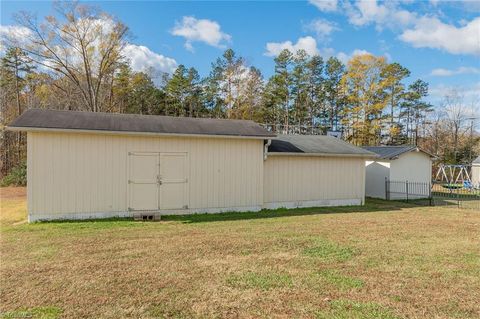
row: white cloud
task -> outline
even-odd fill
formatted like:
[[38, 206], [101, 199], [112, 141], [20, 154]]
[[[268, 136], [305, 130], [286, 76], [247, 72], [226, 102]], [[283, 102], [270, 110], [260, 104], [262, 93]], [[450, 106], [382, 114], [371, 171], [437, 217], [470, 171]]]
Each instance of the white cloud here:
[[409, 29], [403, 32], [400, 36], [401, 40], [412, 45], [417, 48], [430, 48], [439, 49], [454, 54], [469, 54], [480, 55], [480, 17], [475, 18], [463, 27], [458, 27], [441, 22], [438, 18], [432, 17], [423, 17], [418, 20], [413, 29]]
[[319, 54], [325, 59], [327, 59], [335, 55], [335, 49], [330, 47], [319, 48]]
[[328, 40], [330, 34], [334, 32], [335, 31], [340, 30], [335, 23], [329, 21], [324, 19], [317, 19], [312, 21], [308, 24], [304, 26], [305, 29], [316, 33], [318, 39], [323, 40]]
[[480, 109], [478, 109], [478, 104], [480, 101], [480, 82], [477, 82], [470, 85], [460, 87], [456, 86], [441, 84], [434, 86], [429, 89], [429, 97], [433, 104], [439, 105], [446, 95], [450, 94], [453, 92], [455, 92], [463, 98], [463, 102], [468, 105], [474, 105], [480, 113]]
[[[480, 55], [480, 16], [470, 21], [463, 19], [459, 20], [457, 25], [449, 24], [442, 22], [438, 17], [431, 15], [421, 15], [401, 8], [402, 2], [398, 1], [356, 0], [354, 1], [343, 1], [343, 8], [351, 24], [357, 26], [362, 26], [374, 24], [377, 30], [381, 30], [386, 27], [396, 30], [402, 30], [399, 38], [403, 41], [417, 48], [430, 48], [443, 50], [452, 54], [469, 54]], [[429, 3], [431, 7], [436, 6], [438, 1], [433, 0]]]
[[460, 67], [458, 68], [453, 70], [451, 69], [439, 68], [432, 70], [431, 75], [434, 76], [446, 77], [451, 76], [465, 74], [480, 74], [480, 70], [479, 68], [471, 67]]
[[133, 71], [146, 71], [152, 68], [157, 71], [165, 72], [170, 73], [176, 68], [177, 62], [172, 58], [166, 57], [160, 54], [156, 53], [152, 51], [148, 48], [140, 45], [128, 44], [123, 51], [124, 56], [130, 61], [130, 64]]
[[398, 3], [393, 1], [389, 2], [383, 2], [379, 4], [376, 0], [356, 0], [353, 4], [349, 2], [344, 3], [345, 10], [350, 23], [356, 26], [362, 26], [374, 23], [379, 31], [385, 27], [393, 28], [398, 27], [404, 27], [412, 24], [416, 19], [416, 14], [410, 12], [399, 8]]
[[357, 26], [362, 26], [370, 23], [375, 21], [379, 22], [384, 20], [388, 14], [388, 10], [385, 5], [378, 5], [376, 0], [370, 1], [362, 1], [358, 0], [352, 5], [349, 3], [347, 3], [349, 22]]
[[320, 10], [322, 11], [329, 12], [335, 11], [337, 10], [338, 0], [309, 0], [310, 3], [315, 6]]
[[215, 21], [204, 19], [197, 19], [192, 16], [184, 16], [181, 22], [176, 22], [174, 27], [171, 31], [171, 34], [183, 37], [186, 39], [185, 46], [188, 51], [193, 51], [192, 42], [203, 42], [209, 45], [219, 48], [224, 48], [225, 46], [224, 41], [228, 42], [231, 40], [231, 36], [221, 31], [220, 25]]
[[0, 25], [0, 37], [3, 39], [20, 39], [25, 38], [31, 35], [31, 31], [27, 28], [22, 26], [8, 25]]
[[[157, 71], [166, 72], [171, 72], [177, 67], [177, 62], [173, 59], [154, 52], [144, 46], [131, 44], [127, 44], [122, 51], [123, 54], [131, 63], [132, 70], [137, 71], [145, 71], [149, 69], [153, 69]], [[28, 42], [32, 34], [30, 30], [22, 26], [6, 25], [0, 25], [0, 55], [3, 55], [5, 50], [5, 42], [10, 43], [20, 43], [24, 45]], [[111, 31], [113, 27], [113, 21], [109, 19], [98, 19], [99, 30], [105, 34]], [[81, 58], [74, 52], [69, 52], [69, 62], [78, 62]], [[98, 42], [98, 39], [95, 39], [94, 43]]]
[[8, 43], [22, 43], [26, 42], [31, 35], [31, 31], [27, 28], [21, 26], [9, 25], [0, 25], [0, 55], [4, 55]]
[[306, 51], [308, 55], [312, 55], [319, 54], [319, 51], [317, 47], [317, 43], [315, 39], [309, 35], [305, 37], [300, 37], [295, 44], [290, 41], [280, 42], [270, 42], [266, 44], [266, 50], [267, 50], [264, 54], [267, 56], [277, 56], [282, 50], [287, 49], [293, 53], [297, 52], [297, 51], [302, 49]]
[[349, 54], [342, 52], [337, 53], [336, 56], [342, 63], [347, 64], [349, 60], [350, 60], [354, 57], [359, 55], [370, 54], [372, 54], [371, 53], [365, 50], [359, 49], [355, 49]]

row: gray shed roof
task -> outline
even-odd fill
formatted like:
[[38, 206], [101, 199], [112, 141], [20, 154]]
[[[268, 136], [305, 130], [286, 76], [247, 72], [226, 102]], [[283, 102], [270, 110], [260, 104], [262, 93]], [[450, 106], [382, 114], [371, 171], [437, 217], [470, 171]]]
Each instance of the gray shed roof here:
[[377, 157], [374, 153], [365, 150], [359, 147], [357, 147], [342, 140], [331, 136], [319, 135], [278, 135], [277, 137], [272, 139], [271, 143], [268, 149], [268, 153], [295, 153], [302, 154], [337, 155], [368, 157]]
[[253, 121], [197, 118], [177, 117], [149, 115], [99, 113], [72, 111], [46, 110], [40, 109], [31, 109], [26, 111], [9, 125], [9, 129], [18, 130], [40, 129], [81, 130], [120, 132], [153, 133], [160, 134], [205, 135], [231, 136], [248, 137], [272, 137], [276, 135], [269, 132]]
[[388, 159], [388, 160], [397, 158], [399, 156], [405, 153], [413, 151], [420, 151], [428, 155], [429, 156], [433, 157], [432, 155], [422, 150], [416, 146], [409, 145], [405, 145], [403, 146], [368, 146], [362, 147], [365, 149], [374, 153], [378, 154], [380, 159]]
[[472, 163], [475, 164], [480, 164], [480, 156], [478, 157], [474, 160], [473, 161]]

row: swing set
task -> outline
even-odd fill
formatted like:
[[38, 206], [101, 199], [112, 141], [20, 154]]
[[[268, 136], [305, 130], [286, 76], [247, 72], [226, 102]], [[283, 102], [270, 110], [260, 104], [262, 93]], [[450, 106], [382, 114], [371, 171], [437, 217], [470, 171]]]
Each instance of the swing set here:
[[445, 183], [442, 186], [449, 189], [467, 188], [471, 188], [472, 182], [468, 171], [470, 166], [465, 165], [440, 164], [435, 179], [437, 181]]

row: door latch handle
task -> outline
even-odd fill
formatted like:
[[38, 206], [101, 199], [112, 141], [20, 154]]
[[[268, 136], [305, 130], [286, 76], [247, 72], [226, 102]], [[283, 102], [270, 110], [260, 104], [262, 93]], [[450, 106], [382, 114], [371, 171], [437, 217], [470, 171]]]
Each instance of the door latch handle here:
[[157, 183], [158, 185], [162, 185], [161, 176], [159, 175], [157, 175]]

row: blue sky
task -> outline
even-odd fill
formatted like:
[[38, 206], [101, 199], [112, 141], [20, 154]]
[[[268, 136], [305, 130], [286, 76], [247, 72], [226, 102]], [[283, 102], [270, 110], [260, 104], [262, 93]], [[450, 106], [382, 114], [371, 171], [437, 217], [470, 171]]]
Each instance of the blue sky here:
[[[303, 48], [312, 53], [318, 53], [326, 57], [333, 55], [346, 60], [354, 54], [365, 52], [387, 56], [390, 62], [399, 62], [412, 72], [411, 81], [420, 78], [430, 83], [431, 91], [430, 101], [438, 106], [443, 94], [453, 87], [461, 89], [468, 102], [480, 102], [480, 1], [412, 1], [386, 2], [347, 0], [314, 0], [308, 1], [217, 1], [146, 2], [120, 1], [90, 2], [129, 25], [132, 36], [129, 54], [138, 69], [149, 65], [165, 71], [171, 70], [175, 65], [183, 64], [197, 68], [202, 75], [207, 75], [212, 61], [222, 54], [223, 50], [229, 47], [247, 59], [248, 63], [261, 69], [266, 78], [273, 73], [273, 58], [278, 51], [285, 47], [292, 49]], [[21, 10], [31, 11], [42, 17], [51, 13], [51, 3], [46, 1], [1, 1], [1, 31], [6, 32], [8, 26], [14, 26], [13, 14]]]

